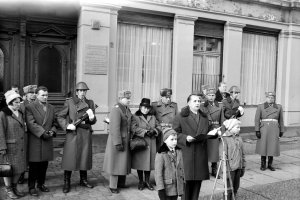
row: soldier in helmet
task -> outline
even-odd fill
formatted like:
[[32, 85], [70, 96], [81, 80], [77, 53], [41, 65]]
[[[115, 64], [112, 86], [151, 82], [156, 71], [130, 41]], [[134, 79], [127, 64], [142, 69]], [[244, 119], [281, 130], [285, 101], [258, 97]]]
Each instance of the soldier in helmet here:
[[[94, 187], [88, 183], [87, 178], [87, 170], [90, 170], [92, 167], [92, 133], [93, 131], [91, 125], [96, 124], [95, 109], [95, 105], [93, 101], [86, 98], [86, 94], [89, 89], [85, 82], [80, 82], [76, 84], [76, 95], [72, 98], [67, 98], [61, 111], [58, 113], [57, 118], [58, 122], [62, 129], [66, 131], [66, 139], [64, 147], [62, 163], [62, 167], [64, 170], [64, 181], [63, 192], [67, 194], [70, 190], [70, 180], [72, 171], [80, 171], [80, 186], [90, 188]], [[79, 119], [84, 116], [86, 116], [82, 122], [76, 126], [74, 124], [75, 121]]]
[[237, 118], [241, 117], [244, 113], [244, 109], [240, 106], [240, 102], [238, 98], [240, 93], [240, 90], [238, 86], [233, 86], [229, 89], [228, 93], [229, 91], [230, 96], [229, 96], [225, 99], [223, 99], [223, 105], [224, 115], [226, 119]]
[[[172, 89], [166, 88], [162, 89], [161, 88], [160, 94], [161, 98], [160, 101], [154, 102], [152, 103], [152, 107], [154, 111], [156, 119], [158, 120], [160, 124], [162, 129], [166, 128], [170, 128], [172, 127], [172, 123], [174, 118], [178, 112], [178, 108], [177, 103], [171, 101]], [[162, 136], [162, 134], [160, 138], [158, 138], [158, 147], [160, 147], [163, 143]]]

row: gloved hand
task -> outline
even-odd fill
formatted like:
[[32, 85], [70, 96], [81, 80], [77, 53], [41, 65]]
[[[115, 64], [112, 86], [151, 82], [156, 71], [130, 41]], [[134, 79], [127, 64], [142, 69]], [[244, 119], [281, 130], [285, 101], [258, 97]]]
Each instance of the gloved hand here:
[[147, 132], [146, 134], [150, 137], [156, 136], [154, 135], [156, 134], [155, 130], [152, 129], [148, 131]]
[[49, 132], [48, 130], [48, 134], [52, 137], [56, 137], [56, 133], [54, 131], [50, 130]]
[[117, 144], [119, 145], [115, 145], [117, 150], [120, 151], [124, 151], [124, 147], [123, 144]]
[[244, 111], [243, 107], [239, 106], [238, 109], [239, 110], [241, 115], [245, 114], [244, 113]]
[[279, 137], [282, 137], [283, 136], [283, 132], [280, 132], [279, 135]]
[[207, 136], [203, 134], [200, 134], [194, 137], [197, 142], [202, 142], [206, 140], [207, 138]]
[[44, 133], [41, 135], [41, 139], [46, 140], [50, 139], [52, 136], [48, 135], [50, 134]]
[[166, 193], [165, 189], [161, 189], [163, 190], [158, 190], [158, 195], [160, 199], [166, 199]]
[[261, 138], [261, 134], [260, 131], [256, 131], [256, 136], [259, 140]]
[[70, 124], [67, 126], [67, 130], [76, 130], [76, 126], [74, 124]]
[[0, 150], [0, 155], [5, 155], [7, 153], [6, 150], [7, 149], [2, 149], [4, 150]]
[[243, 177], [245, 173], [245, 169], [244, 166], [241, 170], [240, 178], [241, 177]]
[[93, 111], [90, 109], [89, 108], [86, 112], [88, 115], [90, 120], [93, 120], [95, 116], [94, 115]]

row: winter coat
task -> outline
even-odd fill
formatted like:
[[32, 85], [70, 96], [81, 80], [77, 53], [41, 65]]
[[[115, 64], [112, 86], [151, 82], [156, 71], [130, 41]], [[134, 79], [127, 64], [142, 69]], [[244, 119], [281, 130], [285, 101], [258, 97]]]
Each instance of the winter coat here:
[[27, 165], [27, 161], [26, 163], [27, 155], [27, 146], [26, 141], [27, 135], [25, 132], [25, 127], [23, 117], [23, 115], [20, 111], [18, 117], [14, 114], [12, 112], [8, 107], [4, 107], [0, 113], [0, 150], [6, 150], [7, 154], [5, 159], [3, 156], [0, 156], [0, 163], [6, 163], [6, 158], [12, 166], [13, 172], [14, 177], [18, 176], [27, 169]]
[[[133, 127], [136, 127], [135, 132], [133, 132], [133, 135], [136, 135], [145, 139], [148, 145], [146, 149], [134, 152], [132, 152], [132, 158], [131, 167], [132, 169], [143, 170], [147, 171], [154, 170], [154, 165], [155, 157], [157, 150], [156, 142], [158, 137], [161, 135], [161, 128], [159, 124], [154, 115], [151, 114], [147, 116], [146, 120], [139, 109], [134, 115], [135, 120], [132, 124]], [[146, 136], [146, 132], [150, 130], [155, 130], [156, 134], [152, 137]]]
[[[109, 117], [110, 121], [109, 128], [109, 133], [107, 141], [104, 159], [103, 170], [107, 173], [111, 175], [128, 175], [131, 171], [131, 155], [129, 147], [129, 144], [132, 120], [134, 120], [131, 112], [129, 108], [125, 106], [118, 102], [112, 109]], [[115, 146], [118, 145], [121, 144], [124, 146], [124, 151], [118, 151]]]
[[223, 107], [224, 115], [226, 119], [234, 118], [238, 118], [242, 116], [242, 115], [238, 109], [238, 108], [240, 105], [240, 101], [238, 99], [234, 99], [234, 100], [229, 96], [225, 99], [223, 99], [222, 104], [223, 102]]
[[[237, 169], [241, 169], [246, 167], [245, 155], [244, 150], [242, 138], [238, 135], [234, 135], [228, 131], [226, 131], [223, 136], [225, 154], [229, 162], [229, 170], [232, 171], [236, 170]], [[223, 146], [222, 142], [220, 142], [219, 149], [220, 155], [219, 153], [220, 159], [222, 159], [223, 155]]]
[[74, 97], [66, 100], [62, 109], [57, 115], [57, 120], [62, 129], [66, 132], [66, 139], [64, 145], [62, 164], [62, 169], [70, 171], [77, 170], [90, 170], [92, 167], [92, 133], [93, 131], [91, 125], [96, 124], [96, 116], [91, 122], [88, 117], [81, 123], [77, 126], [75, 131], [67, 130], [67, 126], [75, 121], [85, 114], [88, 109], [92, 109], [93, 113], [95, 113], [95, 106], [92, 100], [85, 99], [82, 102], [78, 97]]
[[[255, 119], [255, 131], [260, 131], [261, 135], [261, 138], [257, 140], [256, 149], [256, 153], [261, 155], [262, 156], [279, 156], [280, 154], [279, 134], [280, 132], [284, 132], [285, 130], [283, 119], [283, 113], [282, 106], [279, 104], [272, 104], [274, 105], [270, 107], [268, 103], [265, 103], [263, 104], [258, 105], [256, 112]], [[262, 121], [265, 119], [274, 119], [278, 121]]]
[[198, 112], [197, 117], [199, 117], [199, 122], [198, 124], [188, 106], [182, 109], [181, 113], [176, 116], [173, 122], [173, 127], [178, 134], [178, 146], [182, 148], [182, 150], [184, 165], [185, 179], [186, 181], [193, 180], [205, 180], [209, 179], [208, 161], [207, 152], [207, 140], [205, 139], [198, 141], [198, 140], [191, 143], [187, 142], [186, 139], [188, 135], [193, 137], [198, 136], [206, 136], [208, 132], [209, 121], [207, 115], [200, 110]]
[[41, 139], [42, 134], [50, 131], [57, 132], [56, 126], [57, 126], [55, 113], [54, 108], [51, 104], [46, 103], [46, 109], [47, 107], [46, 113], [43, 109], [43, 107], [37, 99], [35, 102], [31, 103], [26, 106], [26, 123], [28, 130], [28, 151], [29, 159], [28, 157], [29, 162], [36, 162], [49, 161], [53, 160], [53, 138], [45, 140]]
[[176, 157], [174, 157], [165, 143], [159, 149], [155, 159], [155, 174], [156, 190], [160, 190], [165, 189], [166, 195], [169, 196], [180, 196], [183, 194], [184, 182], [184, 174], [183, 163], [182, 152], [180, 148], [176, 147], [175, 149], [176, 153]]
[[[207, 100], [204, 106], [207, 109], [207, 113], [210, 117], [210, 122], [209, 131], [219, 127], [221, 126], [224, 120], [225, 120], [224, 115], [222, 104], [220, 104], [216, 101], [212, 104], [210, 104]], [[219, 160], [219, 139], [217, 138], [215, 139], [208, 139], [207, 143], [208, 161], [211, 162], [218, 162]]]

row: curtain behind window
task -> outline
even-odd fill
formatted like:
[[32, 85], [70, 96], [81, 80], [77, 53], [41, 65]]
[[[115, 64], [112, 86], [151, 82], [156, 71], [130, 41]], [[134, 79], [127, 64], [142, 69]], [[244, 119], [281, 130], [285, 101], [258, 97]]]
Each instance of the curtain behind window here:
[[117, 56], [117, 74], [118, 90], [129, 89], [132, 93], [132, 104], [139, 104], [142, 98], [149, 98], [154, 101], [159, 99], [159, 92], [161, 88], [167, 87], [171, 87], [171, 70], [172, 36], [172, 29], [128, 24], [118, 23], [118, 36], [117, 47], [118, 51]]
[[262, 35], [251, 33], [243, 33], [242, 54], [241, 79], [241, 101], [247, 105], [255, 105], [261, 103], [265, 101], [265, 91], [275, 91], [276, 75], [277, 46], [277, 37], [273, 36], [266, 35]]

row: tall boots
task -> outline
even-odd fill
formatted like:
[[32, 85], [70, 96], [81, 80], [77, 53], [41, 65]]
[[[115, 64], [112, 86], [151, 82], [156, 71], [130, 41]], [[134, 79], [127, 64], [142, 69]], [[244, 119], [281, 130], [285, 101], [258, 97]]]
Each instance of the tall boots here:
[[275, 168], [272, 167], [273, 157], [274, 156], [268, 156], [268, 169], [272, 170], [270, 171], [275, 171]]
[[150, 190], [154, 190], [154, 188], [150, 182], [150, 171], [144, 171], [145, 179], [145, 186]]
[[63, 193], [68, 193], [70, 190], [70, 182], [71, 182], [70, 180], [72, 171], [66, 171], [65, 169], [64, 174], [64, 180]]
[[220, 177], [221, 176], [216, 177], [217, 175], [217, 163], [216, 162], [212, 162], [211, 165], [211, 174], [212, 176], [217, 178], [218, 180]]
[[137, 172], [139, 180], [138, 186], [138, 190], [143, 190], [145, 186], [143, 179], [143, 171], [141, 170], [137, 170]]
[[80, 170], [80, 184], [78, 185], [89, 188], [93, 188], [93, 186], [88, 183], [87, 180], [87, 171], [85, 170]]
[[266, 169], [266, 156], [261, 156], [261, 165], [260, 170], [265, 171]]
[[12, 186], [6, 186], [6, 190], [7, 196], [11, 199], [17, 199], [20, 197], [15, 194]]

